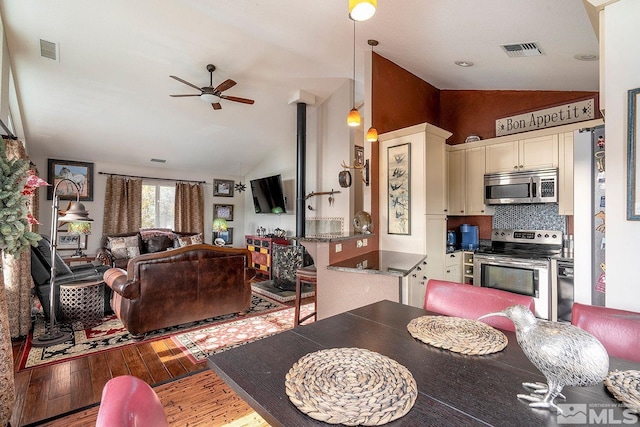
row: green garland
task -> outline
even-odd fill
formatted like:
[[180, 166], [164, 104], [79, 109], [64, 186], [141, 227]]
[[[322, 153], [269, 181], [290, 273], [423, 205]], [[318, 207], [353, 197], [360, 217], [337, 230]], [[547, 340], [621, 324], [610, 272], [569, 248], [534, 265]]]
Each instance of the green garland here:
[[24, 193], [26, 180], [28, 176], [29, 162], [22, 159], [16, 159], [9, 161], [6, 155], [6, 148], [3, 142], [0, 147], [0, 248], [4, 253], [19, 256], [20, 252], [27, 251], [31, 245], [35, 246], [41, 238], [39, 234], [29, 231], [29, 214], [27, 205], [28, 199]]

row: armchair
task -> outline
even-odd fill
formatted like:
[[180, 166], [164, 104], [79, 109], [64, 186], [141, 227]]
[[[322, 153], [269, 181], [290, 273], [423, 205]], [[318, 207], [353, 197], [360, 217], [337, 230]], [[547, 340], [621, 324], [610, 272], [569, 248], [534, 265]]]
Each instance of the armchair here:
[[[31, 247], [32, 254], [31, 259], [31, 273], [35, 286], [35, 292], [39, 299], [44, 311], [45, 317], [49, 319], [50, 305], [49, 299], [50, 295], [50, 262], [51, 256], [50, 241], [47, 236], [43, 236], [36, 247]], [[105, 271], [110, 267], [91, 263], [69, 267], [57, 253], [55, 265], [56, 271], [56, 287], [55, 291], [56, 297], [56, 301], [59, 301], [59, 285], [69, 284], [67, 283], [101, 280]], [[104, 305], [105, 313], [112, 312], [110, 305], [111, 290], [105, 286], [105, 294]], [[61, 314], [57, 306], [55, 315], [60, 318]]]

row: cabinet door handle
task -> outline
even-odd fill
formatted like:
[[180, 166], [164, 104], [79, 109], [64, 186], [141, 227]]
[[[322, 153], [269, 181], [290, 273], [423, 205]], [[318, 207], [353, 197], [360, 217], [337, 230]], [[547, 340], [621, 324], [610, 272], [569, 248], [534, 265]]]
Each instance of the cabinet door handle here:
[[518, 169], [518, 166], [516, 165], [515, 164], [513, 168], [515, 169], [513, 170], [516, 170]]
[[417, 269], [417, 271], [421, 271], [421, 267], [419, 266], [415, 269]]

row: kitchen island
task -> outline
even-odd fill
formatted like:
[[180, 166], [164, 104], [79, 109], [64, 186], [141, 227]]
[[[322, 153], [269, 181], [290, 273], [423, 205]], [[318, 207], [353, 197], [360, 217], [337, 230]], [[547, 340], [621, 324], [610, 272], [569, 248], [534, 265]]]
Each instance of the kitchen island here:
[[401, 302], [406, 291], [406, 280], [402, 280], [416, 266], [423, 261], [425, 255], [410, 253], [386, 251], [380, 251], [371, 235], [356, 234], [349, 236], [339, 236], [323, 239], [300, 239], [300, 243], [305, 246], [314, 259], [317, 271], [317, 315], [319, 320], [382, 300]]

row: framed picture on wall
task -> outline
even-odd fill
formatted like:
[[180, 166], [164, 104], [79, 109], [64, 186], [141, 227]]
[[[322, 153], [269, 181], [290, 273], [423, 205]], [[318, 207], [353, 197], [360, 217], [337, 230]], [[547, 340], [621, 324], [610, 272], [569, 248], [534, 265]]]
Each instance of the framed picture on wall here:
[[66, 231], [57, 231], [57, 249], [63, 251], [69, 250], [86, 249], [87, 245], [87, 235], [72, 234]]
[[233, 212], [234, 206], [230, 204], [214, 204], [214, 219], [220, 218], [224, 219], [228, 221], [233, 221]]
[[354, 165], [357, 166], [364, 166], [364, 147], [355, 145], [355, 160]]
[[59, 183], [57, 193], [60, 199], [75, 200], [78, 193], [80, 201], [93, 201], [93, 172], [94, 164], [83, 162], [53, 159], [48, 159], [48, 182], [52, 185], [47, 187], [47, 200], [53, 200], [53, 188]]
[[214, 188], [213, 197], [233, 197], [234, 193], [234, 181], [230, 180], [214, 179]]
[[388, 234], [410, 235], [410, 148], [410, 144], [406, 143], [400, 145], [389, 147], [387, 151], [388, 158]]

